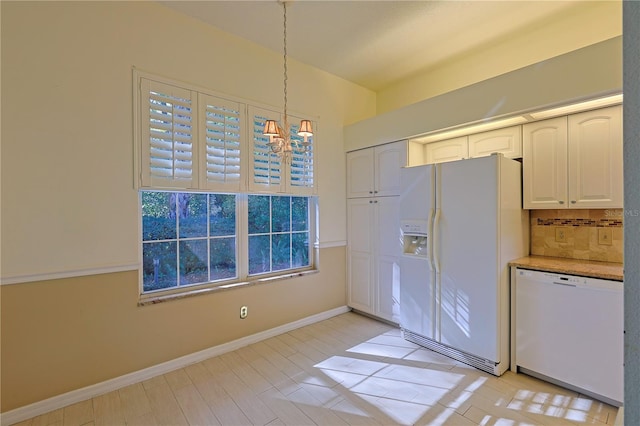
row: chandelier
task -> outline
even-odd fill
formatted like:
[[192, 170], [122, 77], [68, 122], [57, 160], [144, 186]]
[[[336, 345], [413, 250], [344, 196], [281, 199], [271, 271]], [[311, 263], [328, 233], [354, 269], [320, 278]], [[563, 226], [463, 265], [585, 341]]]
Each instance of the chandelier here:
[[310, 120], [301, 120], [297, 135], [302, 136], [302, 141], [291, 139], [290, 129], [287, 112], [287, 79], [288, 81], [287, 68], [287, 2], [278, 0], [283, 5], [284, 24], [283, 29], [284, 61], [284, 72], [283, 76], [284, 96], [284, 110], [282, 127], [276, 120], [267, 120], [264, 129], [263, 134], [270, 137], [268, 145], [273, 153], [277, 154], [284, 163], [290, 163], [292, 152], [304, 153], [310, 151], [312, 145], [307, 139], [313, 135], [312, 124]]

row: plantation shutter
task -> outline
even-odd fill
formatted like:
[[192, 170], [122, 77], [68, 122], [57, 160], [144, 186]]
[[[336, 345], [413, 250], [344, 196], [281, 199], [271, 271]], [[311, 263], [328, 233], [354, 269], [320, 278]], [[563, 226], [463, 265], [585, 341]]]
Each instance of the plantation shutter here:
[[243, 127], [246, 126], [244, 113], [245, 109], [243, 104], [208, 95], [199, 94], [199, 109], [203, 127], [200, 133], [201, 158], [204, 158], [204, 167], [201, 168], [202, 172], [201, 181], [206, 189], [229, 191], [240, 191], [243, 171], [241, 164], [241, 147], [243, 143]]
[[194, 145], [194, 140], [196, 116], [196, 93], [192, 91], [166, 84], [142, 78], [140, 82], [141, 98], [141, 128], [142, 138], [141, 161], [141, 178], [142, 186], [146, 187], [193, 188], [197, 186], [197, 155]]
[[[290, 171], [289, 192], [296, 194], [306, 195], [310, 195], [314, 193], [314, 140], [313, 136], [307, 138], [310, 144], [305, 152], [301, 153], [296, 151], [295, 145], [302, 143], [304, 138], [298, 135], [301, 118], [291, 117], [290, 121], [294, 122], [290, 126], [290, 131], [292, 143], [294, 147], [290, 167]], [[314, 123], [314, 129], [318, 130], [316, 123]]]
[[251, 119], [249, 127], [249, 133], [252, 144], [252, 151], [250, 155], [250, 163], [251, 173], [249, 189], [255, 191], [260, 191], [281, 192], [284, 173], [284, 165], [276, 154], [273, 153], [268, 145], [270, 137], [263, 135], [265, 122], [269, 119], [279, 121], [280, 117], [279, 113], [255, 107], [249, 107], [249, 114]]
[[300, 117], [290, 116], [290, 135], [294, 149], [289, 163], [283, 161], [269, 148], [269, 137], [262, 134], [266, 120], [282, 121], [281, 112], [249, 105], [241, 99], [204, 91], [186, 84], [140, 72], [134, 71], [135, 90], [136, 164], [137, 183], [141, 188], [198, 190], [237, 193], [245, 192], [278, 193], [289, 193], [299, 195], [314, 195], [316, 190], [314, 172], [316, 167], [314, 137], [309, 137], [310, 151], [301, 153], [295, 151], [296, 145], [304, 139], [297, 135], [300, 123]]

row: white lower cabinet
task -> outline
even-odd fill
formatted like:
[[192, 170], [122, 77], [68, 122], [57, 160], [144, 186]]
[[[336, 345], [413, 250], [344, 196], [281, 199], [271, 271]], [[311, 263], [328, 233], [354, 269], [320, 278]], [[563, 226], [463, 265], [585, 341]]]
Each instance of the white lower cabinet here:
[[357, 310], [395, 323], [399, 322], [399, 258], [401, 251], [399, 223], [399, 196], [385, 197], [349, 199], [347, 207], [348, 213], [348, 245], [347, 249], [348, 289], [348, 305]]

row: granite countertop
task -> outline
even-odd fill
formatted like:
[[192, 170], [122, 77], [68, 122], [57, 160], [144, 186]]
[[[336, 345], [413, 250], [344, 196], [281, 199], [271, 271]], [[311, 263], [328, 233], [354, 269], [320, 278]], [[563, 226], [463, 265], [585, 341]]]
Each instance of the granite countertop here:
[[521, 268], [577, 275], [589, 277], [623, 281], [623, 264], [617, 263], [575, 259], [543, 256], [527, 256], [509, 262], [509, 266], [521, 267]]

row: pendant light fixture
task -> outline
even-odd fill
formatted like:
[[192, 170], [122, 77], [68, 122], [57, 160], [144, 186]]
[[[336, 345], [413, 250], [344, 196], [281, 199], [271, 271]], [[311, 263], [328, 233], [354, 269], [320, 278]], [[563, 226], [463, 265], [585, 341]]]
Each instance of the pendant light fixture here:
[[287, 112], [287, 84], [288, 80], [287, 57], [287, 1], [279, 1], [283, 7], [284, 24], [283, 29], [284, 63], [283, 83], [284, 89], [284, 110], [282, 127], [276, 120], [267, 120], [264, 129], [263, 134], [270, 137], [268, 145], [273, 153], [277, 154], [284, 163], [290, 163], [293, 151], [301, 153], [308, 152], [311, 148], [311, 144], [307, 139], [313, 135], [312, 124], [310, 120], [301, 120], [297, 134], [303, 137], [303, 142], [291, 139], [290, 129]]

